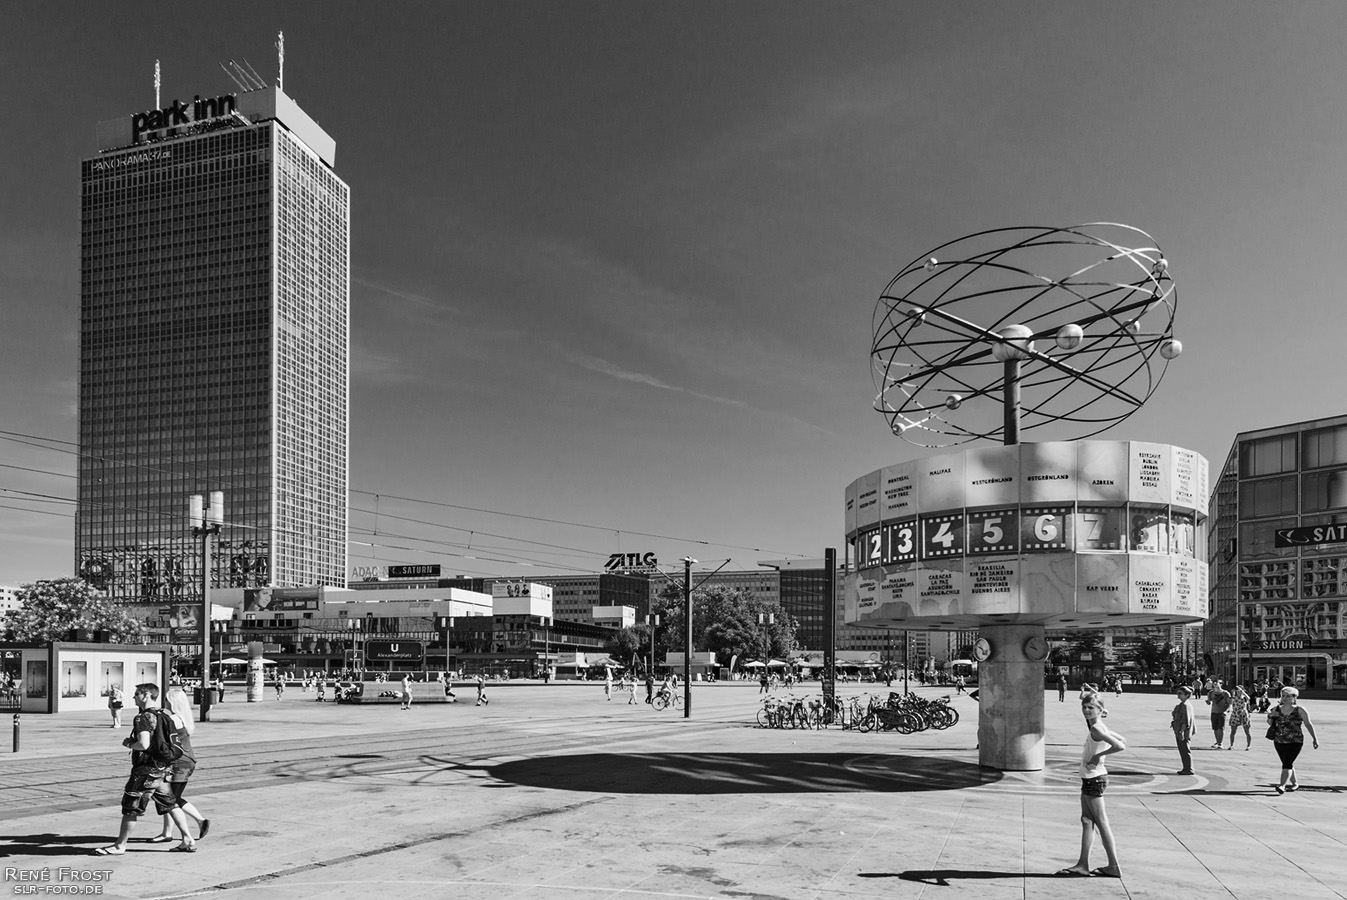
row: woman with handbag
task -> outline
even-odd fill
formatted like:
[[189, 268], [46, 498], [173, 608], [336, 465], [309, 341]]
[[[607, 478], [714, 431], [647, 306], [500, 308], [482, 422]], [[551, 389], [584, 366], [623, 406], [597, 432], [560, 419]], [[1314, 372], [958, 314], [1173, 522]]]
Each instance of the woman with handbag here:
[[124, 694], [119, 686], [113, 685], [108, 689], [108, 707], [110, 711], [112, 719], [112, 728], [121, 728], [121, 714], [124, 704]]
[[1279, 783], [1273, 787], [1277, 793], [1293, 792], [1299, 789], [1294, 764], [1304, 744], [1302, 729], [1308, 731], [1314, 749], [1318, 749], [1317, 737], [1308, 711], [1298, 705], [1298, 689], [1288, 685], [1281, 689], [1279, 703], [1269, 711], [1267, 737], [1272, 740], [1281, 762], [1281, 771]]

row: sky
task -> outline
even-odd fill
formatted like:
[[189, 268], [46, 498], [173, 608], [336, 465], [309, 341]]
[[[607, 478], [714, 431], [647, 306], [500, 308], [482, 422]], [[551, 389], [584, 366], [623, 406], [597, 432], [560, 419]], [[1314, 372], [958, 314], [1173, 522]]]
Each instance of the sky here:
[[79, 163], [96, 152], [95, 123], [153, 107], [153, 62], [161, 61], [164, 102], [235, 89], [219, 63], [245, 57], [269, 83], [276, 79], [275, 33], [285, 31], [284, 90], [336, 140], [336, 172], [351, 188], [350, 566], [440, 562], [444, 574], [529, 576], [600, 571], [611, 553], [654, 553], [662, 565], [754, 569], [759, 560], [817, 556], [842, 545], [845, 486], [873, 469], [931, 453], [895, 438], [872, 405], [871, 319], [879, 293], [901, 268], [947, 240], [989, 228], [1123, 222], [1149, 232], [1165, 252], [1179, 295], [1176, 333], [1186, 346], [1147, 405], [1101, 438], [1167, 442], [1202, 452], [1217, 472], [1238, 432], [1341, 413], [1341, 265], [1347, 224], [1347, 3], [639, 3], [597, 2], [458, 3], [9, 4], [0, 44], [7, 82], [0, 102], [0, 456], [0, 586], [72, 574], [79, 345]]

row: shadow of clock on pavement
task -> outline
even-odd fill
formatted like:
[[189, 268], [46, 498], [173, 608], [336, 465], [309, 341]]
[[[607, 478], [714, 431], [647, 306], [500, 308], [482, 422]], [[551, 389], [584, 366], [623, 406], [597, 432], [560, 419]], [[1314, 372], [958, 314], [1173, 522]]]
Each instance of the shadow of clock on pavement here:
[[1002, 773], [957, 760], [883, 753], [883, 766], [872, 765], [879, 755], [831, 753], [774, 754], [770, 753], [646, 753], [626, 754], [592, 753], [513, 760], [486, 768], [488, 775], [505, 782], [550, 789], [605, 793], [670, 794], [853, 792], [902, 792], [950, 790], [994, 783], [1002, 778]]

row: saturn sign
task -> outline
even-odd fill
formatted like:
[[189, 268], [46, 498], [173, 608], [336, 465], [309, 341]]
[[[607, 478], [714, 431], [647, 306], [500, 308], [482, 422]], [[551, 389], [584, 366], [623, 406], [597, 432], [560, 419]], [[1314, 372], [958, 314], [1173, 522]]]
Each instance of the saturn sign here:
[[1283, 529], [1275, 529], [1275, 548], [1288, 548], [1302, 546], [1347, 542], [1347, 524], [1312, 526]]

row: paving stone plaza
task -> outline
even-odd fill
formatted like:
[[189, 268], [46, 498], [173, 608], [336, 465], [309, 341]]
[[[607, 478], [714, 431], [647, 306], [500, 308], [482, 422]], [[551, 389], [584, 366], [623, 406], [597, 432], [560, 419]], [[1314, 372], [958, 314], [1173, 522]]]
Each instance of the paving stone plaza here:
[[[1128, 752], [1110, 758], [1111, 782], [1106, 799], [1123, 866], [1122, 880], [1053, 877], [1076, 858], [1080, 836], [1077, 764], [1083, 731], [1075, 695], [1047, 697], [1047, 765], [1041, 773], [1003, 774], [977, 766], [975, 700], [954, 696], [963, 719], [949, 731], [912, 734], [766, 730], [755, 726], [756, 684], [697, 685], [692, 718], [604, 696], [601, 684], [512, 684], [493, 687], [491, 706], [424, 704], [410, 710], [318, 703], [299, 691], [250, 705], [234, 690], [193, 737], [201, 762], [187, 792], [213, 825], [194, 855], [142, 841], [158, 831], [157, 818], [141, 821], [125, 856], [107, 860], [90, 854], [115, 836], [128, 760], [106, 716], [89, 713], [23, 717], [19, 752], [7, 754], [0, 774], [4, 893], [46, 895], [101, 888], [104, 897], [147, 898], [209, 897], [700, 898], [994, 897], [1337, 898], [1347, 896], [1347, 779], [1342, 778], [1347, 705], [1310, 699], [1322, 749], [1305, 749], [1297, 768], [1303, 790], [1278, 796], [1276, 754], [1255, 725], [1252, 750], [1195, 750], [1196, 777], [1181, 776], [1169, 729], [1170, 696], [1136, 692], [1108, 698], [1110, 726], [1127, 738]], [[1197, 747], [1212, 744], [1205, 724]], [[1091, 864], [1105, 863], [1097, 842]]]

